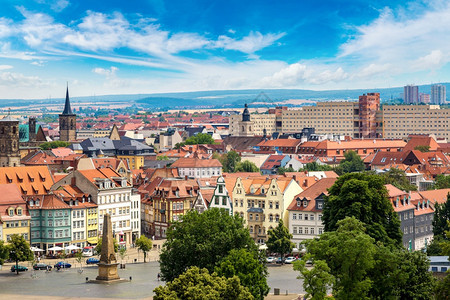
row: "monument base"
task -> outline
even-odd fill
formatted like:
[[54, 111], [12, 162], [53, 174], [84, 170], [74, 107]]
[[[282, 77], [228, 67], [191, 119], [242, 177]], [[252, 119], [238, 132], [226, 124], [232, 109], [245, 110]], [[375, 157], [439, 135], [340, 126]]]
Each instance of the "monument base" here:
[[98, 265], [99, 274], [96, 278], [97, 281], [111, 281], [120, 280], [120, 278], [118, 274], [118, 267], [119, 263], [115, 263], [107, 264], [100, 262]]

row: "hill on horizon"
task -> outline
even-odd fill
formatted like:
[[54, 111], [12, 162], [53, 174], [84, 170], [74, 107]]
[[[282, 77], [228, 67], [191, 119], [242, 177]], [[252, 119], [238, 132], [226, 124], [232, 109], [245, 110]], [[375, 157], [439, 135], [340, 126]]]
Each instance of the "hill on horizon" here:
[[[403, 91], [403, 87], [395, 87], [391, 88], [367, 89], [337, 90], [326, 90], [322, 91], [299, 89], [258, 89], [236, 90], [225, 90], [207, 91], [185, 92], [142, 94], [128, 94], [74, 97], [70, 99], [72, 103], [85, 102], [91, 100], [93, 103], [101, 101], [106, 102], [115, 102], [132, 101], [149, 108], [162, 107], [176, 108], [191, 107], [229, 107], [237, 105], [243, 105], [243, 103], [264, 102], [269, 105], [281, 101], [292, 99], [303, 99], [317, 101], [342, 100], [357, 100], [360, 95], [373, 92], [379, 92], [382, 102], [399, 98]], [[51, 99], [0, 99], [0, 107], [5, 107], [10, 105], [19, 106], [24, 106], [33, 103], [62, 103], [65, 98], [55, 98]], [[419, 85], [419, 92], [430, 93], [431, 85]], [[450, 83], [440, 83], [446, 86], [447, 90], [450, 88]], [[264, 95], [260, 94], [264, 91]]]

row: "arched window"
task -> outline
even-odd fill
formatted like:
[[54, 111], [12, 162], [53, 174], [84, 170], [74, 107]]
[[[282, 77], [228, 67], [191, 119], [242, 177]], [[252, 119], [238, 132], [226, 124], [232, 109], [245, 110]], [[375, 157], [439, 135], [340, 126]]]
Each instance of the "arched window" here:
[[269, 216], [269, 222], [273, 222], [273, 216], [271, 213]]
[[253, 226], [250, 226], [250, 233], [253, 233]]
[[275, 216], [275, 221], [278, 222], [279, 222], [279, 216], [277, 213]]

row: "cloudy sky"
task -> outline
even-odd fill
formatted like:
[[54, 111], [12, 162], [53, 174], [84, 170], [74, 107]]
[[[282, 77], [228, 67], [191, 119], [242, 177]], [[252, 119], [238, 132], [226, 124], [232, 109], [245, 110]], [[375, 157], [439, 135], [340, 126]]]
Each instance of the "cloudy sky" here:
[[66, 81], [73, 96], [83, 96], [126, 93], [143, 93], [235, 89], [288, 88], [312, 89], [316, 90], [388, 87], [449, 81], [450, 41], [450, 1], [346, 0], [311, 1], [301, 0], [169, 0], [108, 0], [0, 0], [0, 99], [64, 97]]

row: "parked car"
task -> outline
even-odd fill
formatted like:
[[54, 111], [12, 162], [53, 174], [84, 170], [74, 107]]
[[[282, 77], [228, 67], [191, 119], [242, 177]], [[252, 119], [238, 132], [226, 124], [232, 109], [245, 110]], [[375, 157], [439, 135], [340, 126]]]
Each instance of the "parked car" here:
[[[28, 268], [24, 266], [18, 265], [17, 268], [19, 272], [28, 271]], [[11, 272], [16, 272], [16, 265], [13, 265], [11, 268]]]
[[290, 264], [294, 262], [295, 260], [296, 262], [296, 258], [292, 256], [289, 256], [291, 257], [288, 257], [285, 259], [285, 263], [288, 264]]
[[276, 258], [271, 256], [269, 257], [267, 257], [266, 260], [267, 263], [271, 263], [275, 262]]
[[283, 259], [280, 257], [279, 256], [276, 260], [276, 263], [279, 264], [285, 263], [285, 259], [283, 257]]
[[70, 268], [71, 266], [71, 264], [64, 262], [61, 261], [57, 263], [54, 266], [54, 268], [60, 269], [61, 268]]
[[34, 265], [33, 264], [33, 269], [36, 270], [48, 270], [46, 269], [51, 270], [52, 268], [52, 266], [42, 263], [38, 263]]
[[90, 259], [89, 257], [86, 261], [86, 264], [98, 264], [100, 261], [98, 258], [92, 257]]

